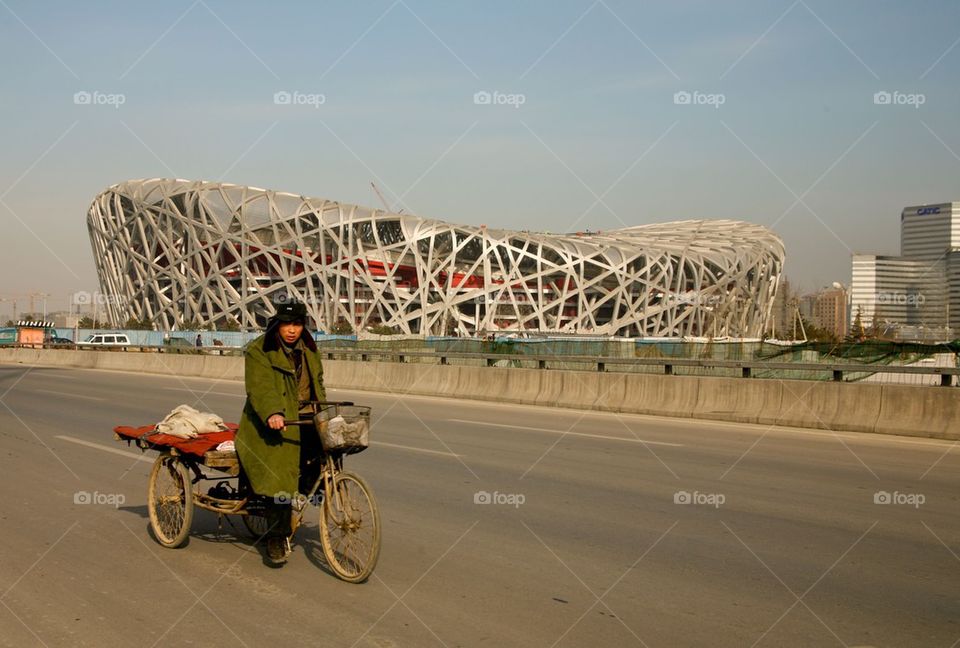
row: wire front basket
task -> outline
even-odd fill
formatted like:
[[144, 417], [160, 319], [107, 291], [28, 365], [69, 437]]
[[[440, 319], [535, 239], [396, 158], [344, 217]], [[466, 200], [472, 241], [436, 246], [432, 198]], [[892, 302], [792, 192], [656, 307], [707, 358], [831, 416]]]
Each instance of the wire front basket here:
[[328, 453], [336, 452], [350, 454], [365, 450], [369, 445], [370, 414], [371, 408], [367, 406], [345, 405], [334, 405], [320, 410], [314, 417], [314, 421], [319, 434], [324, 451]]

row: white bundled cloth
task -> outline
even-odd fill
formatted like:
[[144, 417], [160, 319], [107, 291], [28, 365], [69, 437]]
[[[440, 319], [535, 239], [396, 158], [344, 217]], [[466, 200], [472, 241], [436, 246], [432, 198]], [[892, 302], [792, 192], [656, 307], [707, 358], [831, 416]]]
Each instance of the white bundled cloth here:
[[188, 405], [184, 404], [173, 409], [156, 427], [156, 432], [170, 435], [185, 439], [195, 438], [202, 433], [215, 432], [227, 429], [222, 418], [212, 413], [200, 412]]
[[368, 420], [362, 417], [358, 417], [349, 421], [342, 416], [338, 415], [325, 422], [325, 426], [321, 426], [320, 433], [323, 446], [328, 451], [337, 449], [355, 447], [367, 447], [369, 443], [368, 439], [369, 427]]

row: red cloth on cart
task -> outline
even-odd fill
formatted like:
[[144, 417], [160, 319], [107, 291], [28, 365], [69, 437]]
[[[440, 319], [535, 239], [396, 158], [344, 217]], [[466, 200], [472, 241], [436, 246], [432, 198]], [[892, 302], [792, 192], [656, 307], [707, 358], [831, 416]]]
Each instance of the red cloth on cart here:
[[234, 440], [238, 425], [234, 423], [224, 423], [229, 429], [225, 431], [207, 433], [203, 433], [192, 439], [186, 439], [171, 435], [156, 433], [152, 433], [155, 429], [156, 425], [149, 425], [137, 427], [125, 426], [118, 426], [114, 428], [115, 433], [125, 439], [135, 441], [141, 438], [152, 445], [176, 448], [180, 452], [196, 455], [202, 457], [205, 452], [215, 449], [221, 442]]

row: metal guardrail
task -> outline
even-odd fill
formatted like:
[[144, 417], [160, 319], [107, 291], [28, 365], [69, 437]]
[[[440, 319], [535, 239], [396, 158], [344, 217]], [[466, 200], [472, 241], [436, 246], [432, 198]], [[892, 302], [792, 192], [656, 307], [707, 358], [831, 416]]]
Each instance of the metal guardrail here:
[[[939, 367], [861, 364], [772, 362], [760, 360], [722, 360], [674, 358], [648, 358], [540, 355], [519, 355], [494, 353], [435, 352], [374, 349], [321, 348], [320, 352], [329, 360], [342, 359], [365, 362], [376, 358], [380, 361], [405, 363], [414, 358], [435, 359], [439, 365], [449, 365], [451, 359], [472, 360], [491, 367], [502, 361], [524, 361], [543, 370], [548, 370], [548, 363], [560, 363], [589, 365], [599, 372], [610, 371], [610, 367], [629, 366], [662, 367], [662, 375], [675, 375], [675, 368], [722, 369], [740, 370], [740, 377], [753, 379], [755, 372], [771, 370], [782, 371], [830, 373], [833, 381], [842, 382], [847, 374], [906, 374], [940, 376], [940, 386], [953, 386], [955, 376], [960, 375], [960, 367]], [[169, 347], [126, 345], [93, 345], [80, 343], [76, 344], [45, 345], [19, 344], [8, 346], [20, 348], [37, 348], [200, 355], [238, 355], [241, 349], [235, 347]]]
[[342, 356], [352, 360], [369, 361], [372, 356], [397, 358], [396, 362], [405, 363], [410, 357], [438, 358], [440, 365], [446, 365], [453, 358], [484, 360], [486, 366], [494, 366], [500, 360], [522, 360], [537, 364], [537, 369], [547, 369], [547, 362], [557, 362], [593, 365], [596, 371], [605, 372], [611, 366], [623, 365], [634, 366], [662, 366], [664, 375], [673, 375], [676, 367], [731, 369], [740, 369], [741, 378], [753, 378], [755, 371], [776, 370], [831, 372], [833, 381], [843, 381], [844, 375], [856, 373], [879, 374], [885, 373], [896, 374], [940, 375], [940, 385], [951, 386], [954, 376], [960, 375], [960, 367], [937, 367], [859, 364], [773, 362], [759, 360], [711, 360], [672, 358], [646, 358], [539, 355], [509, 355], [493, 353], [428, 352], [385, 350], [323, 349], [322, 352], [330, 361]]

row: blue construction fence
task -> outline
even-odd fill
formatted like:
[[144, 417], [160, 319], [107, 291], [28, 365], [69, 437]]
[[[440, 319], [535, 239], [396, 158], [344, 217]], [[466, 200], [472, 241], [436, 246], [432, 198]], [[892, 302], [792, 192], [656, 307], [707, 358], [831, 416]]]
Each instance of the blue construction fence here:
[[[507, 355], [548, 356], [632, 357], [698, 358], [703, 359], [744, 360], [775, 353], [773, 345], [757, 341], [699, 341], [676, 339], [621, 339], [599, 338], [526, 338], [511, 336], [496, 336], [477, 338], [451, 337], [376, 336], [336, 335], [314, 332], [314, 338], [321, 347], [380, 350], [429, 351], [441, 353], [501, 353]], [[262, 332], [201, 331], [163, 331], [54, 328], [47, 330], [49, 334], [80, 344], [95, 334], [121, 333], [126, 335], [132, 346], [159, 346], [172, 344], [181, 347], [194, 347], [199, 334], [202, 347], [220, 346], [240, 349]], [[0, 344], [16, 343], [16, 328], [0, 328]], [[814, 351], [792, 359], [816, 362], [818, 354]]]
[[[960, 342], [944, 345], [895, 344], [888, 342], [865, 342], [843, 345], [826, 345], [818, 343], [777, 343], [759, 340], [727, 340], [647, 338], [633, 339], [591, 338], [584, 337], [526, 338], [506, 335], [477, 338], [451, 337], [419, 337], [403, 335], [341, 335], [314, 333], [314, 338], [322, 348], [335, 348], [389, 351], [421, 351], [437, 353], [492, 353], [516, 356], [580, 356], [598, 358], [681, 358], [703, 360], [745, 360], [766, 359], [779, 362], [842, 362], [907, 364], [943, 352], [960, 353]], [[202, 331], [158, 331], [52, 328], [47, 333], [81, 344], [93, 334], [124, 333], [132, 345], [160, 347], [171, 344], [181, 348], [194, 347], [199, 334], [202, 347], [242, 348], [262, 332]], [[17, 328], [0, 328], [0, 346], [17, 342]]]
[[[206, 347], [218, 346], [233, 347], [241, 347], [259, 336], [262, 332], [200, 331], [175, 331], [171, 332], [140, 330], [134, 330], [51, 328], [47, 332], [53, 336], [65, 339], [75, 343], [82, 343], [95, 334], [125, 334], [133, 346], [161, 346], [168, 344], [195, 346], [198, 334], [201, 339], [201, 346]], [[315, 333], [314, 338], [319, 342], [342, 343], [349, 344], [356, 341], [356, 336], [331, 335]], [[0, 344], [15, 344], [17, 328], [12, 327], [0, 328]]]

